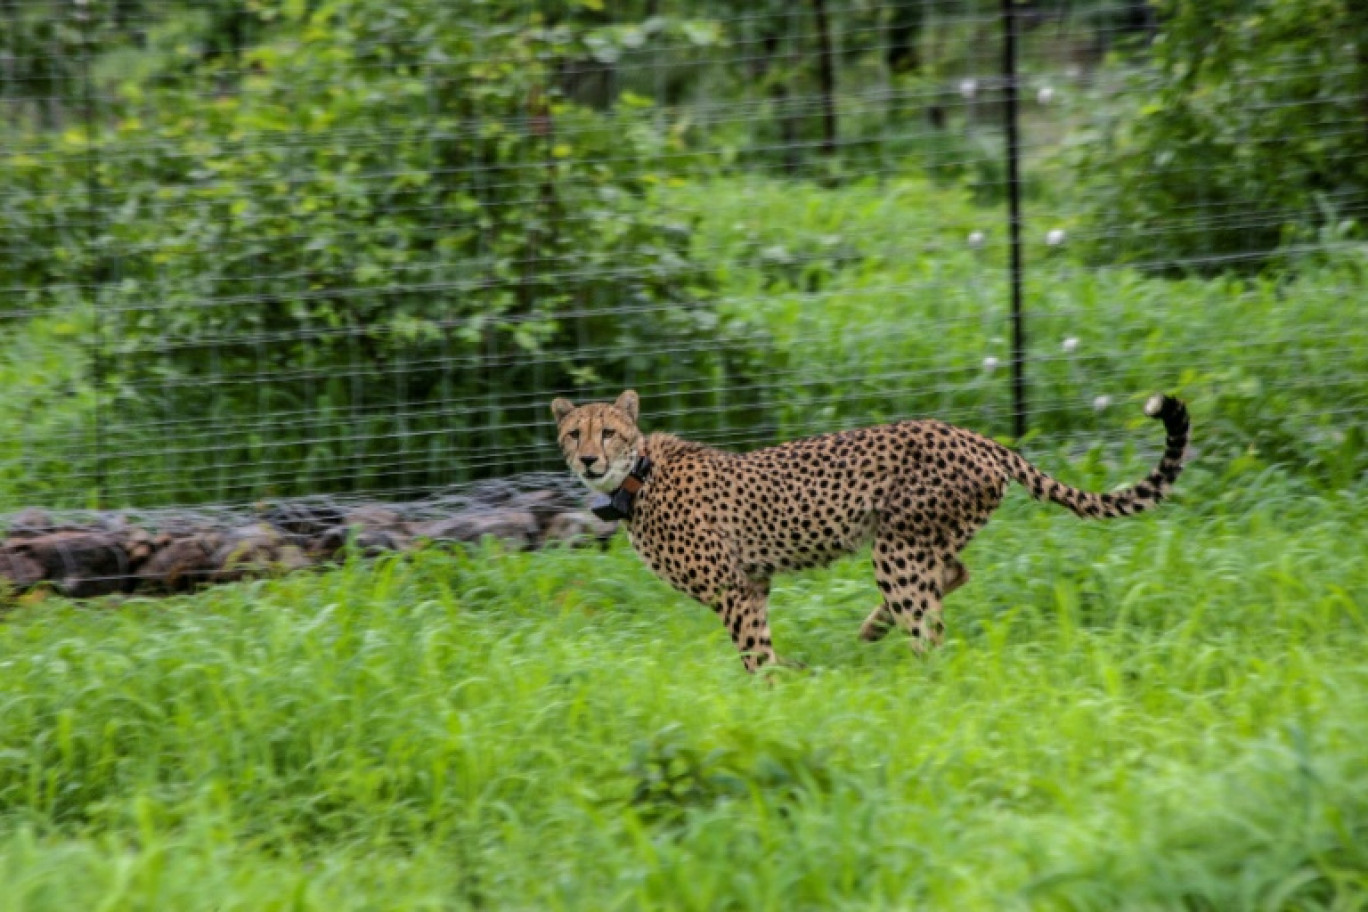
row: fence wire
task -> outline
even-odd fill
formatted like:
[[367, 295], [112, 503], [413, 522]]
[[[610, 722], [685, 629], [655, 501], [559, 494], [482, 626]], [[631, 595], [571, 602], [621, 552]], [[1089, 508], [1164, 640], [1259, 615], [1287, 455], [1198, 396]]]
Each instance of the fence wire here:
[[[549, 400], [609, 398], [628, 385], [642, 392], [645, 424], [736, 449], [877, 421], [930, 415], [1005, 437], [1014, 431], [1003, 93], [1010, 80], [1020, 99], [1028, 448], [1139, 444], [1138, 403], [1156, 388], [1188, 394], [1211, 455], [1257, 452], [1354, 473], [1368, 401], [1364, 362], [1364, 181], [1317, 187], [1313, 211], [1292, 195], [1246, 204], [1241, 156], [1269, 143], [1269, 123], [1305, 132], [1343, 168], [1368, 176], [1368, 65], [1351, 46], [1288, 44], [1242, 76], [1239, 104], [1204, 111], [1201, 96], [1179, 102], [1155, 49], [1180, 20], [1144, 3], [1023, 3], [1017, 72], [1002, 73], [1003, 18], [997, 4], [927, 0], [817, 0], [744, 9], [719, 1], [441, 4], [425, 0], [248, 3], [218, 0], [12, 0], [0, 6], [0, 377], [0, 513], [35, 505], [53, 508], [223, 506], [322, 495], [420, 501], [482, 480], [558, 469]], [[1144, 145], [1145, 122], [1173, 115], [1171, 151]], [[1289, 180], [1322, 164], [1288, 158]]]

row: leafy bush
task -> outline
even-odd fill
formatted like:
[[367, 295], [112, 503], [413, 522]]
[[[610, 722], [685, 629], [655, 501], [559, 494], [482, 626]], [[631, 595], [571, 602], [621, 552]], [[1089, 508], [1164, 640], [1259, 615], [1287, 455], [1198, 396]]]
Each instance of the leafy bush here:
[[[640, 99], [621, 114], [595, 112], [561, 99], [553, 77], [556, 61], [581, 51], [574, 31], [423, 0], [342, 0], [311, 9], [289, 3], [257, 14], [271, 38], [232, 57], [193, 54], [167, 70], [126, 79], [114, 119], [92, 139], [79, 130], [32, 136], [0, 167], [0, 284], [28, 288], [27, 305], [42, 311], [73, 286], [97, 285], [103, 333], [113, 351], [105, 379], [116, 392], [113, 451], [146, 468], [149, 448], [168, 474], [185, 476], [177, 496], [252, 497], [274, 488], [420, 487], [544, 462], [545, 390], [622, 383], [643, 372], [659, 382], [709, 375], [738, 361], [710, 342], [718, 328], [708, 275], [689, 259], [691, 226], [651, 211], [642, 200], [662, 138], [642, 123]], [[88, 167], [93, 159], [98, 176], [99, 224], [89, 225]], [[644, 355], [640, 340], [675, 342]], [[211, 492], [189, 471], [210, 468]], [[460, 425], [480, 405], [479, 427]]]
[[1095, 256], [1168, 269], [1220, 270], [1262, 265], [1270, 252], [1327, 231], [1332, 238], [1357, 233], [1368, 207], [1368, 6], [1353, 0], [1168, 0], [1160, 5], [1163, 30], [1154, 44], [1155, 70], [1137, 79], [1138, 104], [1101, 124], [1099, 142], [1083, 144], [1082, 168], [1090, 180], [1085, 193], [1097, 235]]

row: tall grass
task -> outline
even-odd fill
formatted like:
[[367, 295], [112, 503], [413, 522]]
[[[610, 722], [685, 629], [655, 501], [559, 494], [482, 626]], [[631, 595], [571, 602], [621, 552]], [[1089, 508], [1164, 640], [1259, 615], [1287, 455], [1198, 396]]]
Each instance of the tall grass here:
[[126, 601], [117, 612], [50, 602], [17, 607], [0, 629], [0, 910], [539, 908], [1348, 909], [1368, 906], [1368, 581], [1360, 536], [1368, 511], [1363, 492], [1307, 496], [1276, 474], [1250, 475], [1233, 485], [1197, 471], [1178, 502], [1152, 517], [1092, 525], [1016, 496], [968, 552], [974, 581], [948, 601], [949, 642], [926, 661], [893, 638], [870, 647], [854, 636], [877, 593], [863, 557], [776, 583], [773, 616], [778, 648], [810, 668], [749, 679], [712, 614], [657, 582], [619, 542], [610, 552], [430, 552], [160, 602]]

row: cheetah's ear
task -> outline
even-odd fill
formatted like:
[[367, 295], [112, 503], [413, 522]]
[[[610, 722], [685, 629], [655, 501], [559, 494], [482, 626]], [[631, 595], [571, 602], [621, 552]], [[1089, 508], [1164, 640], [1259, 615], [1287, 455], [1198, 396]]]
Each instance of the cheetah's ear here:
[[638, 419], [639, 411], [639, 398], [637, 393], [633, 390], [627, 390], [622, 393], [614, 403], [614, 407], [627, 415], [631, 421], [635, 423]]
[[564, 420], [575, 408], [574, 404], [567, 399], [563, 398], [555, 398], [551, 404], [551, 409], [558, 423]]

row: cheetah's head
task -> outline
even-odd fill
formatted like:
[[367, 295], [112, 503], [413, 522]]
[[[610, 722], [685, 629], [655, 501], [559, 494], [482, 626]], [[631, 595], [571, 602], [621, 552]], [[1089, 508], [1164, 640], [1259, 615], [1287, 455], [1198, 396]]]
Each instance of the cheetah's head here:
[[592, 489], [602, 493], [610, 493], [617, 489], [629, 475], [638, 456], [641, 438], [636, 422], [639, 412], [639, 399], [635, 390], [624, 391], [613, 403], [593, 403], [577, 406], [563, 398], [556, 398], [550, 405], [557, 421], [559, 442], [570, 469]]

